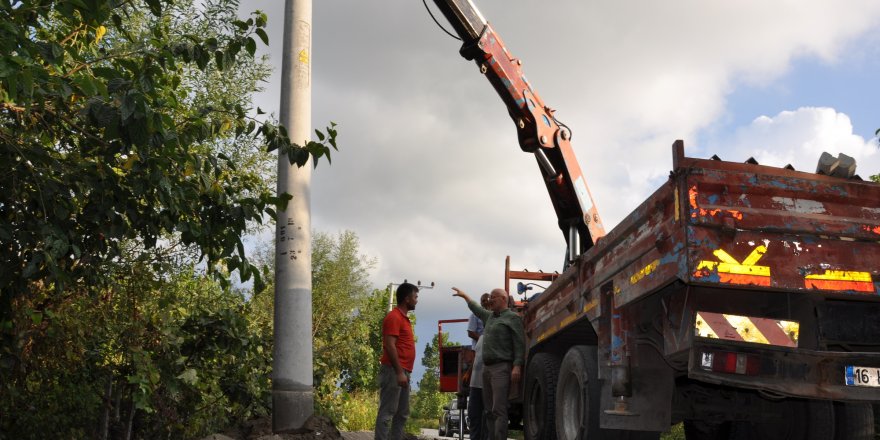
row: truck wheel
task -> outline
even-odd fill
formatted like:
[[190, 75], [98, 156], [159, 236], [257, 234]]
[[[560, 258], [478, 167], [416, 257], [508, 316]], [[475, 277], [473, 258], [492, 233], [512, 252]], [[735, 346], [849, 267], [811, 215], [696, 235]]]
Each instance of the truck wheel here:
[[559, 359], [548, 353], [538, 353], [530, 361], [526, 376], [524, 402], [525, 423], [524, 432], [526, 440], [554, 440], [556, 436], [555, 431], [555, 395], [559, 366]]
[[555, 428], [559, 440], [583, 440], [599, 438], [598, 404], [599, 400], [600, 386], [597, 379], [597, 372], [598, 364], [596, 347], [580, 346], [574, 346], [569, 349], [562, 362], [559, 373], [555, 406], [556, 410]]
[[598, 361], [597, 348], [593, 346], [575, 346], [569, 349], [562, 362], [559, 372], [555, 405], [555, 427], [558, 440], [650, 440], [659, 438], [660, 434], [656, 432], [608, 430], [599, 428], [599, 402], [601, 387], [598, 381]]
[[731, 440], [750, 439], [797, 440], [825, 440], [834, 438], [834, 409], [830, 401], [800, 400], [785, 400], [774, 404], [774, 411], [781, 417], [777, 420], [758, 423], [742, 422], [731, 422]]
[[834, 406], [835, 426], [835, 440], [872, 440], [874, 437], [874, 414], [870, 404], [862, 404], [835, 402]]

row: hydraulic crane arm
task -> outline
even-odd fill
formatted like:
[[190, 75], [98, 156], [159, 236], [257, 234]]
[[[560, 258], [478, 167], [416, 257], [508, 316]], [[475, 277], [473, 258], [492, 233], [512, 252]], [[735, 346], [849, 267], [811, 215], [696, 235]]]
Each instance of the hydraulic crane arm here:
[[510, 55], [502, 40], [484, 18], [470, 0], [434, 0], [463, 42], [460, 52], [463, 57], [476, 62], [480, 70], [489, 80], [507, 107], [510, 115], [516, 125], [520, 147], [523, 151], [534, 154], [539, 165], [562, 231], [568, 245], [568, 260], [572, 260], [592, 246], [605, 232], [593, 199], [570, 143], [571, 131], [553, 117], [554, 110], [544, 104], [524, 75], [521, 68], [522, 62]]

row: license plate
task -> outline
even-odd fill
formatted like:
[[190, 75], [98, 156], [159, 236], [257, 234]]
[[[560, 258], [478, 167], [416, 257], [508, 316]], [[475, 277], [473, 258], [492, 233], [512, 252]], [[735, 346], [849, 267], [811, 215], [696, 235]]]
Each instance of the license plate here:
[[845, 369], [845, 385], [850, 386], [880, 387], [880, 368], [872, 367], [846, 366]]

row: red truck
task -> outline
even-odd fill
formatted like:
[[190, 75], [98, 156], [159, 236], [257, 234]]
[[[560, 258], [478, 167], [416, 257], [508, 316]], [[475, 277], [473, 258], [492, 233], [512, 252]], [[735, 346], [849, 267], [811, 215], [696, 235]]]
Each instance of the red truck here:
[[523, 309], [528, 360], [525, 376], [511, 410], [521, 415], [526, 440], [655, 439], [672, 425], [683, 421], [687, 440], [717, 439], [866, 440], [874, 437], [873, 404], [880, 398], [880, 185], [852, 177], [853, 165], [825, 162], [826, 175], [760, 165], [753, 160], [741, 163], [685, 157], [682, 140], [672, 144], [673, 166], [668, 181], [606, 235], [570, 143], [570, 132], [554, 116], [522, 74], [521, 64], [469, 0], [434, 0], [463, 42], [460, 54], [475, 63], [502, 98], [516, 126], [521, 150], [535, 156], [567, 244], [567, 263], [545, 291], [528, 299]]

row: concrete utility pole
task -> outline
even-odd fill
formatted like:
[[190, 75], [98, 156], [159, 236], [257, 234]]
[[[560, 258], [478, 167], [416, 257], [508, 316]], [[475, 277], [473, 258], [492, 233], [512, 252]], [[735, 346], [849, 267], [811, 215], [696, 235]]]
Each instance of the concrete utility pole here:
[[[299, 431], [314, 411], [313, 376], [311, 253], [310, 199], [311, 162], [300, 168], [290, 164], [287, 155], [278, 155], [278, 194], [288, 193], [293, 196], [285, 211], [279, 211], [276, 226], [276, 257], [274, 325], [274, 353], [272, 383], [273, 407], [273, 432]], [[287, 130], [291, 141], [304, 146], [311, 137], [311, 36], [312, 0], [286, 0], [285, 5], [281, 89], [280, 122]]]

